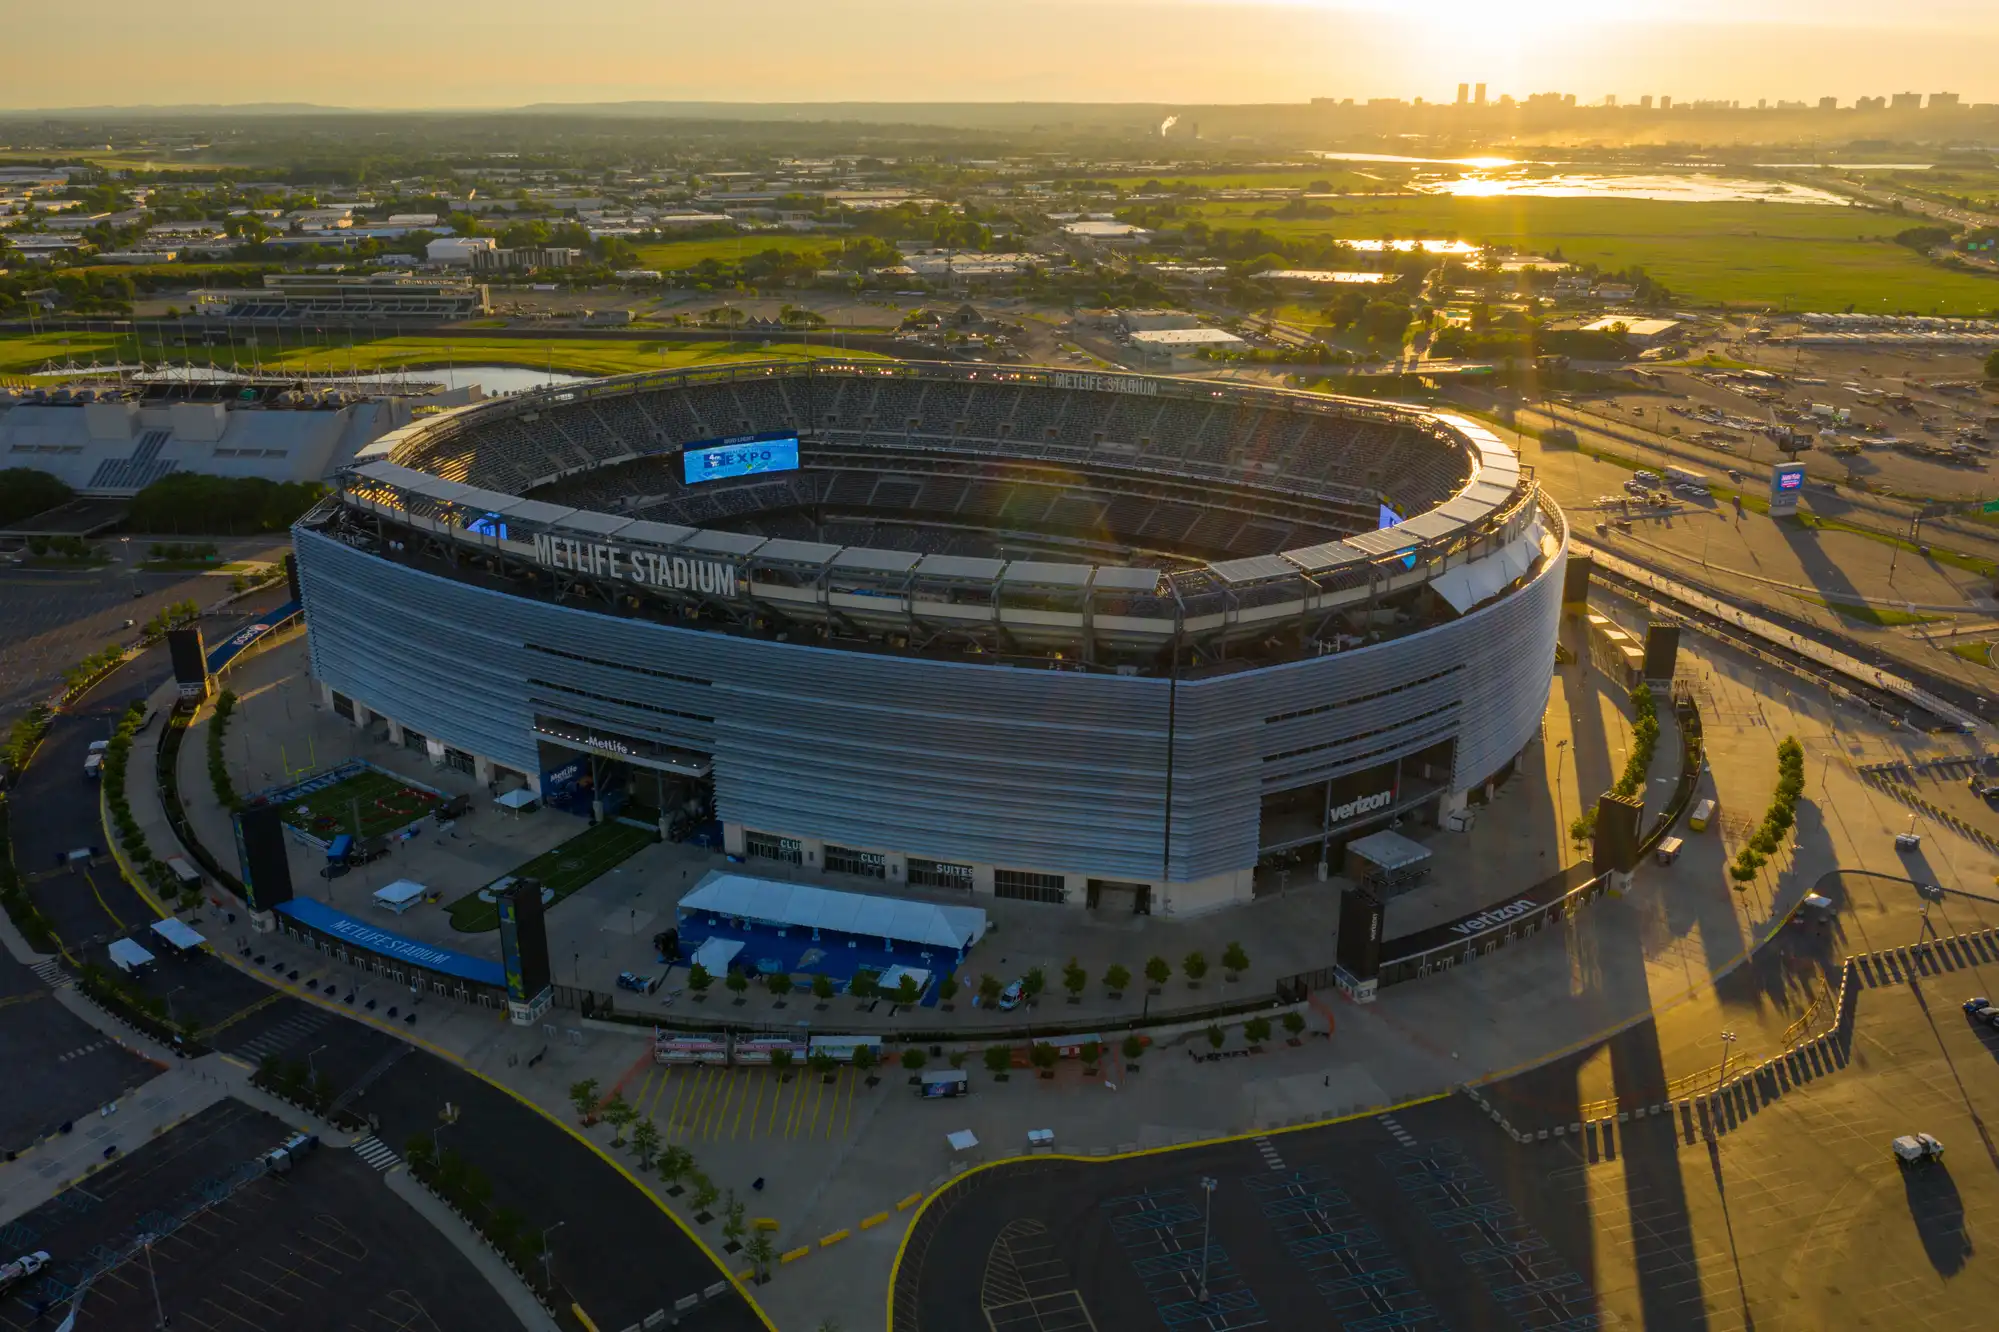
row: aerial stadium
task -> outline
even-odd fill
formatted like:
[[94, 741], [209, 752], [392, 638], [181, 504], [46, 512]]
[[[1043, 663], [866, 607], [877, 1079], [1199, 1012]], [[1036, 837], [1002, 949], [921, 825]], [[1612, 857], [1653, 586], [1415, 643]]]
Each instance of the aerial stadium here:
[[368, 445], [294, 534], [315, 677], [333, 708], [440, 762], [577, 814], [658, 819], [663, 833], [711, 839], [743, 859], [1049, 903], [1186, 916], [1249, 900], [1277, 867], [1335, 867], [1347, 839], [1398, 822], [1439, 823], [1485, 795], [1537, 733], [1549, 692], [1569, 535], [1563, 516], [1512, 452], [1477, 422], [1416, 408], [1207, 381], [1004, 366], [830, 360], [642, 374], [504, 398], [418, 419]]

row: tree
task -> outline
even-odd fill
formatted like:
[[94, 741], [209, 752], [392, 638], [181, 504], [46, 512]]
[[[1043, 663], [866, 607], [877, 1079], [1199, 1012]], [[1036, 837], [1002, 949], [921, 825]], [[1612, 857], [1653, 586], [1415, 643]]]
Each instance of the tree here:
[[1211, 1047], [1218, 1049], [1224, 1044], [1226, 1037], [1225, 1033], [1219, 1025], [1211, 1025], [1207, 1030], [1206, 1035]]
[[697, 1220], [704, 1222], [712, 1217], [707, 1214], [719, 1197], [719, 1191], [713, 1182], [704, 1172], [697, 1171], [693, 1174], [691, 1182], [693, 1190], [692, 1204], [697, 1214]]
[[999, 997], [1002, 987], [1001, 983], [998, 978], [989, 973], [981, 974], [978, 984], [978, 992], [982, 1003], [987, 1006], [992, 1005]]
[[920, 997], [921, 991], [919, 984], [913, 976], [906, 972], [899, 978], [894, 997], [896, 1003], [906, 1006], [915, 1004]]
[[1183, 958], [1182, 967], [1190, 988], [1198, 988], [1208, 969], [1208, 962], [1204, 954], [1198, 950], [1190, 952]]
[[770, 1065], [777, 1074], [781, 1084], [789, 1081], [789, 1071], [794, 1061], [794, 1057], [788, 1049], [772, 1049], [770, 1056]]
[[726, 982], [727, 987], [737, 996], [736, 1002], [740, 1004], [749, 986], [749, 978], [740, 971], [730, 970]]
[[855, 1047], [851, 1065], [865, 1076], [869, 1086], [874, 1086], [879, 1080], [872, 1074], [877, 1064], [877, 1057], [875, 1047], [869, 1044], [863, 1043]]
[[1270, 1038], [1272, 1030], [1271, 1024], [1268, 1019], [1258, 1016], [1246, 1022], [1243, 1029], [1245, 1038], [1252, 1047], [1259, 1047]]
[[660, 1133], [655, 1123], [650, 1119], [644, 1119], [635, 1125], [630, 1136], [630, 1143], [639, 1160], [641, 1170], [649, 1168], [660, 1143]]
[[807, 1062], [809, 1069], [824, 1080], [830, 1080], [838, 1062], [829, 1054], [821, 1050], [810, 1053]]
[[1138, 1060], [1145, 1051], [1145, 1041], [1138, 1034], [1132, 1034], [1123, 1039], [1121, 1046], [1122, 1054], [1127, 1061]]
[[822, 1006], [834, 996], [834, 985], [829, 976], [822, 972], [814, 975], [811, 984], [811, 991], [818, 1003]]
[[1103, 978], [1103, 983], [1112, 998], [1119, 998], [1128, 987], [1131, 980], [1131, 972], [1121, 964], [1113, 964], [1106, 971]]
[[947, 1010], [954, 1008], [953, 1000], [960, 988], [960, 983], [954, 975], [948, 975], [939, 982], [939, 994], [942, 1004]]
[[1094, 1067], [1100, 1062], [1103, 1048], [1101, 1042], [1093, 1039], [1084, 1043], [1079, 1050], [1079, 1055], [1087, 1070], [1094, 1071]]
[[1222, 964], [1227, 974], [1227, 979], [1233, 981], [1239, 978], [1239, 974], [1249, 968], [1249, 958], [1239, 942], [1232, 941], [1226, 946], [1222, 958]]
[[1030, 1050], [1030, 1060], [1039, 1071], [1042, 1078], [1051, 1078], [1058, 1059], [1058, 1052], [1053, 1045], [1045, 1041], [1034, 1042]]
[[1157, 994], [1172, 974], [1170, 966], [1163, 957], [1155, 955], [1146, 962], [1144, 972], [1153, 989], [1153, 993]]
[[1297, 1011], [1287, 1011], [1282, 1018], [1282, 1024], [1287, 1034], [1289, 1043], [1295, 1046], [1300, 1043], [1298, 1039], [1305, 1028], [1307, 1022]]
[[870, 999], [876, 995], [879, 973], [866, 970], [857, 970], [849, 982], [848, 993], [860, 999]]
[[793, 981], [788, 973], [780, 971], [771, 974], [766, 981], [767, 988], [774, 998], [781, 1003], [793, 989]]
[[1063, 969], [1063, 984], [1070, 996], [1070, 1002], [1079, 1003], [1088, 983], [1087, 971], [1072, 957]]
[[624, 1131], [637, 1117], [637, 1111], [623, 1097], [621, 1091], [614, 1091], [601, 1106], [602, 1116], [614, 1129], [613, 1146], [622, 1144], [624, 1137]]
[[767, 1280], [769, 1267], [776, 1255], [775, 1244], [767, 1232], [759, 1230], [752, 1234], [745, 1247], [745, 1255], [752, 1263], [753, 1278], [759, 1282]]
[[714, 978], [704, 965], [697, 962], [691, 967], [688, 978], [688, 986], [694, 993], [697, 999], [705, 999], [706, 993], [713, 983]]
[[571, 1085], [568, 1094], [574, 1108], [579, 1117], [586, 1125], [594, 1122], [597, 1105], [598, 1083], [596, 1079], [584, 1079]]
[[691, 1152], [682, 1145], [674, 1144], [666, 1147], [659, 1157], [658, 1166], [659, 1173], [672, 1189], [677, 1189], [681, 1180], [685, 1178], [693, 1168], [693, 1158]]
[[1002, 1045], [992, 1045], [985, 1048], [983, 1059], [988, 1070], [998, 1078], [1006, 1078], [1012, 1063], [1012, 1053], [1010, 1047]]
[[1023, 995], [1031, 1007], [1045, 989], [1046, 977], [1043, 969], [1037, 966], [1029, 969], [1023, 977]]
[[910, 1047], [902, 1052], [899, 1059], [901, 1067], [912, 1074], [919, 1073], [927, 1061], [925, 1053], [920, 1047]]
[[744, 1218], [745, 1208], [743, 1203], [737, 1199], [733, 1189], [729, 1189], [723, 1211], [723, 1219], [722, 1234], [732, 1243], [739, 1241], [746, 1228]]

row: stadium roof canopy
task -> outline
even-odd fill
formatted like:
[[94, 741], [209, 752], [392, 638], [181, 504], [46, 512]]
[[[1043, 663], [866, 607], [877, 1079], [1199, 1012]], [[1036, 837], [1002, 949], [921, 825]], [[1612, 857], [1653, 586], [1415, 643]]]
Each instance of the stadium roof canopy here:
[[808, 928], [956, 950], [967, 949], [983, 937], [989, 920], [983, 909], [942, 905], [916, 900], [844, 892], [729, 873], [712, 873], [678, 903], [679, 912], [705, 912], [764, 925]]

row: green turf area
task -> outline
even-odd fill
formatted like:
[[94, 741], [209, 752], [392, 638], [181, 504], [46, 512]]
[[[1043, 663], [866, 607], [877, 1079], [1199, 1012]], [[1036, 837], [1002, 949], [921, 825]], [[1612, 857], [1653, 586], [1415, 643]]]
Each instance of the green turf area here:
[[408, 785], [392, 775], [372, 769], [365, 769], [328, 787], [287, 802], [284, 820], [325, 841], [344, 832], [364, 838], [400, 829], [419, 818], [438, 803], [438, 797]]
[[[753, 360], [870, 357], [865, 353], [792, 343], [705, 342], [577, 337], [498, 338], [441, 333], [433, 335], [392, 337], [354, 343], [332, 338], [323, 344], [262, 349], [259, 358], [264, 369], [309, 372], [372, 371], [480, 364], [518, 365], [584, 374], [616, 374]], [[164, 357], [176, 364], [233, 364], [248, 369], [250, 348], [158, 346], [150, 332], [143, 343], [105, 332], [0, 336], [0, 373], [25, 374], [74, 362], [81, 365], [142, 359], [151, 365]]]
[[1170, 192], [1185, 188], [1208, 191], [1228, 189], [1308, 189], [1323, 181], [1335, 192], [1364, 192], [1398, 186], [1372, 175], [1328, 163], [1285, 169], [1247, 171], [1222, 167], [1208, 172], [1179, 168], [1150, 175], [1098, 177], [1121, 189], [1134, 190], [1157, 184]]
[[638, 267], [666, 272], [692, 268], [709, 259], [725, 265], [733, 265], [760, 253], [775, 250], [788, 254], [838, 254], [843, 237], [784, 234], [751, 234], [660, 242], [637, 246]]
[[[552, 907], [654, 842], [656, 834], [652, 829], [635, 827], [612, 819], [595, 825], [509, 872], [515, 878], [535, 878], [553, 892]], [[454, 928], [462, 932], [481, 932], [498, 928], [497, 907], [480, 899], [476, 890], [450, 903], [446, 909]]]
[[1426, 195], [1334, 200], [1339, 215], [1330, 218], [1288, 219], [1255, 216], [1275, 207], [1267, 202], [1203, 204], [1189, 210], [1215, 228], [1259, 228], [1279, 238], [1453, 237], [1544, 253], [1558, 249], [1566, 259], [1618, 270], [1638, 264], [1683, 300], [1695, 304], [1828, 311], [1982, 314], [1999, 308], [1999, 278], [1946, 271], [1891, 239], [1918, 219], [1848, 207], [1750, 203], [1693, 203], [1624, 199], [1468, 198]]
[[1975, 664], [1990, 668], [1994, 666], [1991, 653], [1994, 644], [1990, 641], [1978, 641], [1952, 644], [1948, 649], [1951, 653]]

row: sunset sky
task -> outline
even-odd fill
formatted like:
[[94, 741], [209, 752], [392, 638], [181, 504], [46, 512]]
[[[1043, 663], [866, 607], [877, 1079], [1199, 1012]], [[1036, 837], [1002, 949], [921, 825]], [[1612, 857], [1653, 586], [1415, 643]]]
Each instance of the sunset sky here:
[[295, 101], [374, 107], [511, 106], [543, 101], [688, 100], [792, 101], [1033, 100], [1205, 102], [1299, 101], [1315, 96], [1451, 98], [1457, 81], [1486, 81], [1494, 93], [1563, 90], [1591, 102], [1606, 93], [1776, 99], [1950, 90], [1970, 101], [1999, 101], [1999, 3], [1982, 0], [1567, 0], [1058, 0], [986, 5], [960, 0], [598, 0], [587, 6], [550, 5], [539, 0], [355, 0], [337, 7], [292, 6], [252, 11], [217, 0], [188, 0], [167, 10], [139, 0], [92, 0], [87, 35], [65, 5], [25, 5], [9, 21], [10, 46], [45, 55], [8, 61], [0, 105], [18, 107]]

